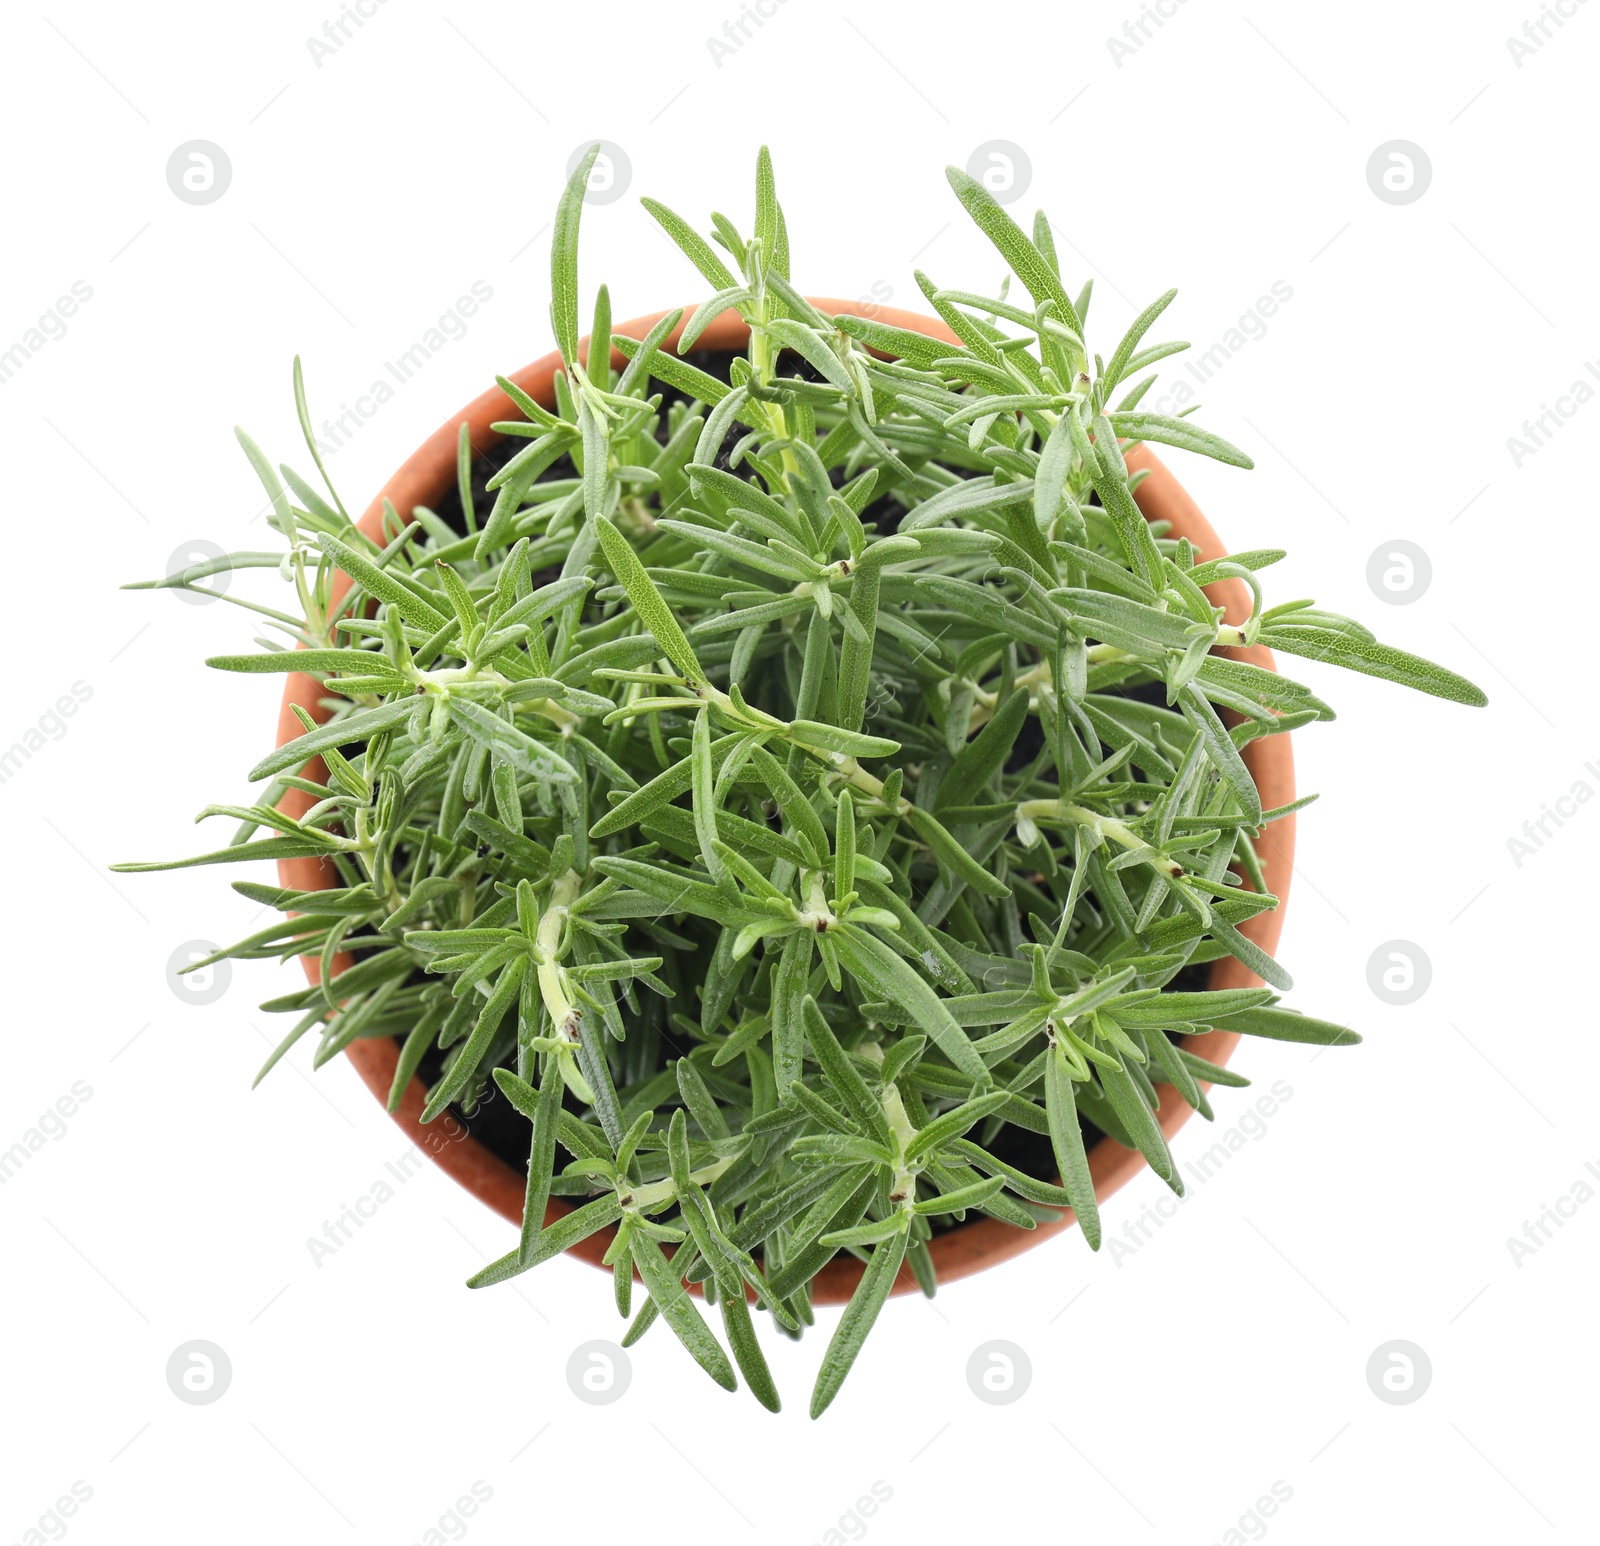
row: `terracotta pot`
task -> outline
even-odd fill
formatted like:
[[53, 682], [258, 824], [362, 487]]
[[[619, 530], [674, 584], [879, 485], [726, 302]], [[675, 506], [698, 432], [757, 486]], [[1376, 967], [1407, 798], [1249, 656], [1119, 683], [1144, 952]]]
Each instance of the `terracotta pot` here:
[[[408, 520], [415, 505], [432, 505], [454, 485], [459, 424], [468, 422], [473, 446], [480, 452], [498, 441], [489, 424], [520, 416], [504, 393], [494, 388], [476, 399], [424, 442], [374, 498], [359, 526], [376, 538], [386, 500]], [[426, 1094], [421, 1079], [413, 1078], [393, 1119], [449, 1174], [505, 1219], [520, 1225], [525, 1185], [523, 1176], [473, 1139], [443, 1143], [419, 1121]], [[1074, 1221], [1070, 1210], [1057, 1222], [1026, 1231], [986, 1217], [934, 1236], [930, 1248], [940, 1281], [959, 1278], [1012, 1257], [1061, 1231]], [[1208, 560], [1227, 551], [1195, 503], [1168, 469], [1146, 446], [1128, 455], [1129, 467], [1149, 469], [1136, 497], [1147, 519], [1168, 521], [1174, 535], [1187, 536]], [[1292, 753], [1288, 734], [1251, 741], [1243, 752], [1268, 809], [1295, 799]], [[1128, 1182], [1146, 1163], [1141, 1154], [1104, 1137], [1088, 1155], [1097, 1197], [1104, 1200]], [[377, 1099], [386, 1100], [397, 1064], [398, 1044], [388, 1037], [355, 1041], [347, 1054]], [[1272, 825], [1259, 850], [1268, 887], [1286, 903], [1292, 872], [1294, 817]], [[814, 303], [826, 314], [863, 314], [954, 343], [954, 335], [939, 321], [911, 313], [822, 297]], [[279, 746], [303, 732], [290, 707], [298, 702], [322, 718], [319, 683], [298, 672], [287, 677], [277, 736]], [[845, 1255], [828, 1264], [813, 1282], [814, 1303], [845, 1302], [861, 1276], [862, 1263]], [[517, 372], [512, 379], [536, 400], [553, 409], [558, 355], [553, 353]], [[279, 860], [282, 885], [313, 890], [336, 884], [332, 866], [315, 859]], [[736, 312], [729, 311], [706, 328], [696, 347], [718, 351], [743, 348], [749, 331]], [[1246, 921], [1242, 930], [1270, 955], [1283, 927], [1284, 905]], [[1170, 1086], [1161, 1085], [1158, 1120], [1169, 1139], [1187, 1122], [1192, 1110]], [[1228, 1062], [1239, 1035], [1220, 1031], [1188, 1039], [1194, 1052], [1220, 1065]], [[1259, 986], [1261, 982], [1230, 956], [1212, 964], [1211, 988]], [[1209, 589], [1234, 622], [1248, 614], [1248, 593], [1239, 581], [1225, 581]], [[609, 1229], [579, 1244], [571, 1253], [597, 1266], [613, 1233]], [[641, 339], [662, 313], [617, 324], [616, 333]], [[311, 804], [309, 796], [289, 790], [282, 808], [301, 815]], [[1230, 653], [1272, 669], [1271, 653], [1259, 647]], [[572, 1211], [565, 1199], [551, 1198], [546, 1225]], [[896, 1294], [916, 1288], [908, 1266], [894, 1285]], [[320, 783], [326, 774], [320, 759], [308, 765], [303, 775]], [[309, 979], [319, 978], [316, 957], [301, 958]], [[335, 580], [336, 597], [349, 587], [342, 573]], [[350, 958], [337, 957], [334, 970], [343, 971]]]

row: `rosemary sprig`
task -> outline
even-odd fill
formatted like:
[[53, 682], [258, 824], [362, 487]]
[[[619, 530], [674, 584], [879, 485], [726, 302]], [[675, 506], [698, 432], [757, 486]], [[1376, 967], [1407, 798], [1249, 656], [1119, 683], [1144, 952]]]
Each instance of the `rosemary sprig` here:
[[[931, 1294], [933, 1229], [980, 1213], [1024, 1229], [1071, 1206], [1092, 1248], [1101, 1240], [1084, 1134], [1137, 1147], [1174, 1190], [1182, 1184], [1154, 1116], [1158, 1080], [1210, 1117], [1183, 1036], [1211, 1028], [1335, 1046], [1360, 1038], [1277, 1002], [1290, 980], [1238, 928], [1267, 907], [1254, 841], [1295, 806], [1264, 810], [1241, 748], [1334, 714], [1308, 686], [1216, 652], [1256, 644], [1480, 705], [1477, 687], [1304, 600], [1267, 608], [1259, 576], [1282, 551], [1209, 557], [1144, 522], [1124, 450], [1151, 441], [1248, 468], [1249, 458], [1208, 429], [1139, 408], [1172, 344], [1144, 344], [1173, 292], [1147, 307], [1104, 361], [1085, 341], [1091, 291], [1068, 292], [1042, 222], [1032, 240], [971, 177], [951, 169], [950, 184], [1024, 292], [991, 297], [919, 283], [960, 344], [817, 310], [791, 284], [788, 232], [763, 150], [751, 237], [718, 215], [709, 241], [662, 204], [644, 202], [714, 293], [688, 317], [680, 349], [729, 308], [749, 324], [749, 343], [720, 380], [667, 347], [677, 312], [640, 340], [613, 335], [605, 289], [580, 357], [577, 256], [587, 161], [564, 190], [554, 226], [551, 320], [563, 362], [553, 409], [500, 382], [522, 416], [497, 426], [519, 448], [491, 479], [492, 509], [473, 510], [470, 453], [463, 439], [460, 522], [389, 512], [378, 535], [239, 436], [269, 496], [283, 552], [241, 554], [154, 584], [199, 589], [221, 569], [274, 566], [296, 587], [293, 613], [263, 608], [262, 652], [212, 659], [224, 672], [311, 672], [336, 709], [253, 767], [259, 802], [206, 808], [239, 824], [223, 848], [149, 869], [289, 857], [326, 859], [340, 885], [308, 894], [242, 881], [235, 888], [285, 916], [220, 955], [322, 959], [323, 982], [267, 1005], [296, 1019], [267, 1066], [311, 1032], [320, 1064], [363, 1035], [405, 1038], [392, 1105], [430, 1049], [442, 1059], [424, 1118], [501, 1091], [531, 1122], [527, 1215], [518, 1245], [472, 1281], [499, 1283], [604, 1229], [624, 1315], [636, 1269], [648, 1295], [629, 1340], [661, 1319], [714, 1381], [779, 1404], [746, 1307], [747, 1296], [790, 1335], [812, 1320], [808, 1285], [839, 1251], [865, 1258], [865, 1272], [823, 1358], [811, 1414], [834, 1401], [904, 1262]], [[1231, 953], [1271, 987], [1194, 992], [1180, 974]], [[1228, 624], [1202, 587], [1232, 578], [1252, 595], [1249, 618]], [[687, 1279], [719, 1307], [732, 1358], [682, 1287]], [[278, 808], [290, 788], [314, 802], [297, 818]], [[1054, 1162], [1013, 1163], [1043, 1136]], [[330, 989], [326, 971], [342, 952], [355, 960]], [[552, 1195], [577, 1206], [544, 1227]]]

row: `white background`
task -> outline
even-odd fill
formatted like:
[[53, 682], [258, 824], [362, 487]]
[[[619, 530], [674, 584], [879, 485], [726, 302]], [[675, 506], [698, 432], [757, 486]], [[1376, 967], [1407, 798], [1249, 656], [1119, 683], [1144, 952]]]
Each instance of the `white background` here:
[[[1600, 5], [1585, 5], [1518, 65], [1508, 47], [1534, 2], [1316, 7], [1189, 0], [1118, 63], [1108, 49], [1136, 2], [975, 8], [959, 34], [924, 4], [841, 8], [792, 0], [719, 63], [709, 47], [734, 3], [598, 7], [388, 2], [319, 66], [306, 43], [335, 11], [303, 0], [268, 7], [56, 5], [5, 22], [3, 348], [80, 280], [94, 296], [0, 388], [9, 655], [0, 744], [22, 738], [78, 682], [93, 695], [0, 789], [8, 881], [2, 1149], [83, 1080], [93, 1093], [1, 1188], [0, 1541], [21, 1541], [76, 1480], [93, 1494], [63, 1525], [75, 1540], [421, 1542], [430, 1528], [501, 1542], [584, 1528], [656, 1540], [943, 1540], [1016, 1529], [1129, 1542], [1591, 1539], [1599, 1203], [1564, 1203], [1572, 1217], [1520, 1261], [1506, 1243], [1600, 1162], [1589, 963], [1600, 812], [1584, 804], [1518, 865], [1507, 841], [1600, 765], [1586, 648], [1595, 404], [1517, 465], [1506, 443], [1600, 353], [1593, 285], [1593, 92]], [[1074, 1233], [926, 1302], [895, 1300], [833, 1410], [813, 1425], [805, 1400], [833, 1315], [801, 1345], [773, 1345], [783, 1416], [715, 1390], [660, 1331], [635, 1349], [628, 1395], [607, 1408], [580, 1403], [564, 1377], [574, 1347], [621, 1334], [603, 1277], [567, 1260], [480, 1295], [461, 1285], [513, 1232], [431, 1168], [318, 1268], [305, 1243], [403, 1154], [402, 1137], [342, 1061], [312, 1078], [298, 1054], [252, 1093], [269, 1025], [253, 1006], [299, 981], [297, 969], [239, 965], [219, 1000], [192, 1004], [166, 978], [178, 946], [242, 935], [256, 916], [215, 871], [108, 878], [107, 863], [213, 847], [187, 821], [208, 799], [236, 800], [273, 731], [279, 683], [208, 674], [203, 655], [250, 646], [245, 613], [118, 589], [196, 541], [267, 546], [261, 495], [230, 430], [305, 469], [290, 400], [290, 358], [303, 355], [318, 422], [367, 389], [476, 280], [494, 297], [329, 463], [353, 508], [490, 377], [548, 351], [548, 224], [571, 151], [604, 136], [631, 158], [630, 196], [584, 213], [584, 292], [606, 277], [620, 318], [703, 295], [633, 197], [648, 191], [701, 223], [717, 207], [748, 227], [755, 147], [772, 145], [802, 289], [917, 306], [914, 265], [949, 286], [990, 287], [1002, 270], [949, 195], [940, 170], [996, 138], [1025, 148], [1033, 184], [1013, 212], [1051, 211], [1069, 276], [1097, 278], [1092, 333], [1106, 354], [1135, 310], [1172, 283], [1182, 294], [1158, 330], [1208, 349], [1279, 280], [1293, 296], [1208, 384], [1204, 421], [1256, 454], [1251, 474], [1170, 456], [1232, 547], [1287, 546], [1270, 597], [1311, 595], [1480, 680], [1492, 705], [1475, 712], [1307, 664], [1341, 719], [1295, 737], [1302, 787], [1325, 796], [1301, 821], [1300, 867], [1282, 950], [1300, 1007], [1359, 1026], [1360, 1049], [1242, 1048], [1255, 1093], [1218, 1092], [1219, 1130], [1281, 1079], [1293, 1094], [1147, 1241], [1093, 1257]], [[166, 1386], [168, 1354], [197, 1337], [227, 1350], [233, 1383], [215, 1405], [181, 1404]], [[198, 208], [168, 190], [167, 157], [191, 138], [219, 143], [233, 163], [227, 194]], [[1032, 1386], [1012, 1405], [984, 1405], [967, 1388], [968, 1357], [993, 1338], [1027, 1350]], [[1367, 1386], [1368, 1355], [1395, 1338], [1426, 1350], [1433, 1383], [1414, 1404], [1386, 1405]], [[1425, 196], [1396, 207], [1368, 187], [1370, 154], [1393, 138], [1421, 145], [1433, 166]], [[1420, 946], [1433, 967], [1428, 993], [1397, 1008], [1368, 988], [1368, 957], [1393, 939]], [[1432, 586], [1403, 607], [1368, 589], [1368, 557], [1396, 538], [1429, 555]], [[1107, 1206], [1117, 1240], [1165, 1191], [1148, 1172]], [[493, 1497], [459, 1525], [448, 1513], [476, 1481]], [[870, 1517], [850, 1512], [875, 1481], [893, 1494]], [[1194, 1122], [1176, 1148], [1191, 1164], [1211, 1140]], [[1270, 1516], [1250, 1513], [1277, 1481], [1293, 1495]]]

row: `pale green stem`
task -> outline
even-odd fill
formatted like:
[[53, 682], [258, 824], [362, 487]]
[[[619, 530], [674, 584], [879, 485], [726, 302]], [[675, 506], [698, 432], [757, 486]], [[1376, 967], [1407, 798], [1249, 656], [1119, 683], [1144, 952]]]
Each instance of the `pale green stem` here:
[[[774, 359], [769, 336], [762, 330], [768, 316], [765, 293], [758, 293], [755, 298], [751, 335], [750, 358], [755, 379], [762, 386], [770, 385], [774, 375]], [[752, 405], [763, 411], [778, 439], [786, 441], [791, 437], [785, 413], [778, 403], [764, 402]], [[781, 454], [781, 461], [785, 474], [798, 473], [798, 463], [791, 448], [785, 447]]]
[[[677, 1200], [677, 1191], [673, 1179], [668, 1177], [661, 1180], [634, 1188], [618, 1200], [625, 1207], [642, 1213]], [[697, 1185], [706, 1186], [718, 1179], [733, 1165], [739, 1156], [733, 1154], [691, 1173], [691, 1178]]]
[[[889, 1201], [908, 1213], [916, 1199], [916, 1171], [906, 1164], [904, 1156], [917, 1131], [910, 1120], [898, 1087], [892, 1083], [885, 1083], [879, 1101], [893, 1136], [896, 1163], [894, 1176], [889, 1191]], [[859, 1054], [867, 1061], [881, 1065], [883, 1060], [882, 1048], [876, 1041], [859, 1047]]]
[[807, 908], [796, 913], [796, 921], [815, 932], [822, 933], [839, 922], [828, 906], [826, 894], [827, 878], [822, 871], [809, 872], [807, 880]]
[[542, 999], [556, 1034], [565, 1043], [558, 1057], [558, 1067], [565, 1082], [577, 1097], [587, 1104], [593, 1104], [594, 1095], [576, 1064], [575, 1050], [579, 1041], [579, 1023], [584, 1010], [573, 1002], [568, 976], [558, 960], [571, 904], [577, 899], [581, 886], [581, 878], [570, 870], [553, 883], [547, 905], [539, 920], [535, 943], [536, 970]]
[[[1146, 840], [1117, 818], [1106, 816], [1079, 805], [1057, 799], [1042, 799], [1022, 802], [1017, 806], [1016, 817], [1019, 824], [1033, 824], [1040, 820], [1065, 821], [1094, 830], [1103, 838], [1126, 849], [1149, 847]], [[1170, 879], [1180, 878], [1184, 872], [1177, 862], [1168, 858], [1154, 857], [1149, 862]]]

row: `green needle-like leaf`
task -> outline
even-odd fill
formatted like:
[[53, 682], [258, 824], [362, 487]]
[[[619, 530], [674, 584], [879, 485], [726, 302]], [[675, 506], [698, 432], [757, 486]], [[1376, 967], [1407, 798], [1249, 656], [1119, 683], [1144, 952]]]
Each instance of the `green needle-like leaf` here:
[[602, 146], [595, 144], [583, 156], [569, 178], [557, 207], [552, 240], [551, 275], [551, 318], [561, 356], [570, 368], [578, 362], [578, 243], [582, 209], [590, 177]]
[[663, 653], [691, 683], [704, 682], [705, 673], [675, 618], [626, 539], [609, 520], [602, 516], [595, 523], [606, 560], [631, 601], [645, 627], [655, 638]]
[[658, 1243], [646, 1235], [636, 1234], [630, 1243], [635, 1264], [657, 1310], [695, 1360], [718, 1385], [729, 1391], [737, 1389], [737, 1378], [727, 1356], [694, 1306], [677, 1273], [669, 1263]]
[[891, 1290], [906, 1250], [906, 1234], [902, 1229], [874, 1248], [862, 1277], [846, 1308], [827, 1350], [812, 1393], [810, 1414], [813, 1419], [819, 1418], [838, 1394]]
[[1046, 1109], [1052, 1146], [1061, 1179], [1086, 1240], [1092, 1249], [1099, 1250], [1101, 1242], [1101, 1222], [1076, 1104], [1064, 1057], [1052, 1045], [1044, 1056]]

